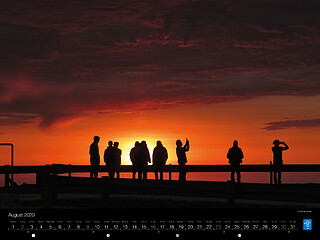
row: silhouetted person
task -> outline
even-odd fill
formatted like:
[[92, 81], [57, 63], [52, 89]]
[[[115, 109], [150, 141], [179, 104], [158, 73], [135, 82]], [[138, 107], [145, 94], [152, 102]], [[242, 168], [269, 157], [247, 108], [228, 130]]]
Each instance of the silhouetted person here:
[[[282, 155], [282, 151], [287, 150], [289, 149], [288, 145], [285, 143], [278, 140], [274, 140], [273, 144], [275, 145], [272, 147], [273, 157], [274, 176], [274, 180], [275, 184], [281, 184], [281, 172], [283, 164]], [[280, 144], [284, 145], [284, 147], [280, 146]]]
[[108, 146], [105, 150], [104, 155], [104, 161], [107, 167], [109, 175], [109, 178], [112, 179], [114, 178], [115, 169], [114, 158], [114, 153], [113, 142], [111, 141], [108, 142]]
[[186, 162], [187, 164], [186, 152], [189, 151], [189, 143], [188, 139], [186, 139], [186, 143], [182, 148], [182, 144], [181, 140], [177, 140], [176, 143], [177, 147], [176, 148], [176, 152], [178, 159], [178, 163], [180, 167], [179, 176], [179, 181], [186, 181]]
[[100, 137], [95, 135], [93, 143], [90, 146], [89, 155], [90, 153], [90, 163], [91, 165], [90, 178], [97, 178], [98, 176], [98, 170], [100, 162], [100, 160], [99, 149], [98, 144], [100, 140]]
[[141, 145], [141, 149], [140, 156], [138, 159], [138, 179], [141, 179], [143, 176], [143, 179], [147, 179], [147, 169], [148, 163], [151, 163], [151, 160], [149, 151], [147, 146], [146, 141], [142, 141], [140, 147]]
[[158, 171], [160, 174], [160, 180], [163, 180], [163, 173], [166, 162], [168, 158], [168, 156], [167, 149], [162, 145], [161, 141], [157, 141], [157, 145], [154, 149], [152, 157], [153, 159], [153, 164], [155, 176], [156, 180], [158, 180]]
[[230, 165], [231, 169], [231, 181], [234, 182], [235, 182], [235, 177], [234, 179], [235, 171], [237, 174], [237, 182], [239, 183], [241, 182], [240, 167], [240, 163], [242, 163], [242, 160], [244, 156], [242, 151], [241, 148], [238, 147], [238, 142], [236, 139], [233, 143], [233, 147], [228, 150], [227, 157], [229, 160]]
[[133, 167], [133, 179], [135, 179], [136, 172], [138, 171], [138, 164], [140, 156], [141, 149], [140, 144], [137, 140], [135, 143], [135, 146], [131, 149], [130, 154], [130, 159], [132, 163]]
[[121, 155], [122, 153], [121, 149], [118, 148], [119, 144], [119, 142], [114, 142], [114, 149], [113, 147], [114, 153], [114, 159], [115, 171], [118, 179], [119, 177], [120, 179], [120, 168], [119, 170], [121, 163]]

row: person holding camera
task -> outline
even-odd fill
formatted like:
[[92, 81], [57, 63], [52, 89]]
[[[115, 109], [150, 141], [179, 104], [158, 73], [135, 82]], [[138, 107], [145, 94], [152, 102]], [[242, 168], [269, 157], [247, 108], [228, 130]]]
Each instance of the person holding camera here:
[[[273, 157], [274, 176], [274, 180], [275, 184], [281, 184], [281, 172], [283, 164], [282, 156], [282, 152], [289, 149], [288, 145], [284, 142], [280, 142], [279, 140], [274, 140], [273, 144], [275, 145], [272, 147]], [[282, 145], [284, 146], [279, 146]]]
[[186, 152], [188, 152], [190, 147], [189, 141], [190, 140], [186, 139], [186, 143], [183, 147], [181, 140], [177, 140], [176, 143], [176, 153], [178, 160], [179, 168], [179, 181], [184, 182], [186, 181], [186, 173], [187, 173], [186, 169], [186, 165], [187, 161]]

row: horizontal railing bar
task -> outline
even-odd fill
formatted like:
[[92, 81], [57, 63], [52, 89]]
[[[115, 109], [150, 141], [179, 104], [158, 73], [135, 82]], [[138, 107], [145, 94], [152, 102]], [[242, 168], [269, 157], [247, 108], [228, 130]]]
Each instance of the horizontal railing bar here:
[[[38, 173], [46, 168], [50, 172], [59, 174], [64, 173], [91, 172], [91, 165], [72, 165], [54, 164], [52, 165], [30, 165], [26, 166], [22, 165], [13, 167], [13, 172], [17, 174]], [[230, 172], [230, 165], [186, 165], [186, 172]], [[281, 172], [320, 172], [320, 164], [287, 164], [282, 167]], [[272, 171], [272, 166], [265, 164], [249, 164], [245, 165], [240, 165], [240, 172], [268, 172]], [[165, 172], [179, 172], [179, 165], [166, 165], [163, 170]], [[133, 172], [133, 165], [121, 165], [118, 170], [121, 172]], [[10, 166], [0, 166], [0, 174], [11, 173], [12, 169]], [[98, 169], [99, 172], [108, 172], [108, 168], [104, 165], [100, 165]], [[153, 167], [154, 166], [150, 165], [146, 168], [148, 172], [153, 172]]]

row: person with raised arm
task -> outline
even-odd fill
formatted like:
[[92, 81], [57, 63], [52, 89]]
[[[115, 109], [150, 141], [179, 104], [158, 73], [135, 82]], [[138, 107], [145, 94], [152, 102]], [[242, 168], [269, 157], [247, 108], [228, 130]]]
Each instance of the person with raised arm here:
[[184, 146], [181, 145], [183, 145], [181, 141], [182, 140], [177, 140], [176, 143], [176, 154], [178, 159], [178, 163], [180, 168], [179, 175], [179, 181], [183, 181], [182, 182], [186, 181], [186, 173], [187, 173], [186, 169], [186, 165], [187, 161], [186, 152], [188, 152], [190, 147], [189, 141], [190, 140], [186, 139], [186, 142]]
[[[279, 140], [274, 140], [273, 144], [275, 145], [272, 147], [273, 157], [274, 176], [274, 180], [275, 184], [281, 184], [281, 173], [283, 165], [282, 152], [289, 149], [288, 145], [284, 142], [280, 142]], [[282, 145], [284, 146], [279, 146]]]

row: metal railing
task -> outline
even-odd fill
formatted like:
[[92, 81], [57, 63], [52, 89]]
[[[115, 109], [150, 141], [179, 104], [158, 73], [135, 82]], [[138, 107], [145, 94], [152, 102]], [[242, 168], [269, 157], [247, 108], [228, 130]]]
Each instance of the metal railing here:
[[[37, 175], [37, 181], [43, 171], [49, 172], [51, 174], [68, 174], [69, 177], [71, 177], [73, 173], [90, 173], [92, 169], [90, 165], [70, 165], [59, 164], [45, 165], [14, 166], [13, 168], [13, 144], [12, 147], [12, 166], [0, 166], [0, 174], [11, 174], [11, 179], [13, 182], [13, 174], [28, 174], [33, 173]], [[186, 165], [185, 171], [189, 172], [231, 172], [230, 165]], [[282, 166], [281, 172], [320, 172], [320, 164], [286, 164]], [[270, 172], [270, 182], [272, 185], [272, 177], [274, 170], [273, 166], [270, 161], [270, 164], [256, 164], [240, 165], [240, 172]], [[169, 176], [169, 180], [172, 180], [172, 173], [179, 173], [180, 169], [179, 165], [173, 165], [169, 164], [171, 165], [166, 165], [163, 169], [164, 174], [167, 172]], [[136, 172], [132, 165], [122, 165], [116, 170], [120, 172]], [[98, 173], [107, 172], [110, 170], [105, 166], [101, 165], [98, 168]], [[146, 171], [149, 172], [154, 172], [154, 169], [152, 165], [148, 165]], [[8, 187], [9, 182], [5, 182]], [[7, 181], [10, 180], [6, 178]]]
[[[0, 146], [10, 146], [11, 148], [11, 166], [7, 165], [4, 170], [5, 176], [5, 186], [8, 187], [9, 187], [10, 182], [11, 184], [12, 189], [14, 186], [14, 145], [11, 143], [0, 143]], [[9, 175], [11, 172], [11, 180], [9, 176]]]

